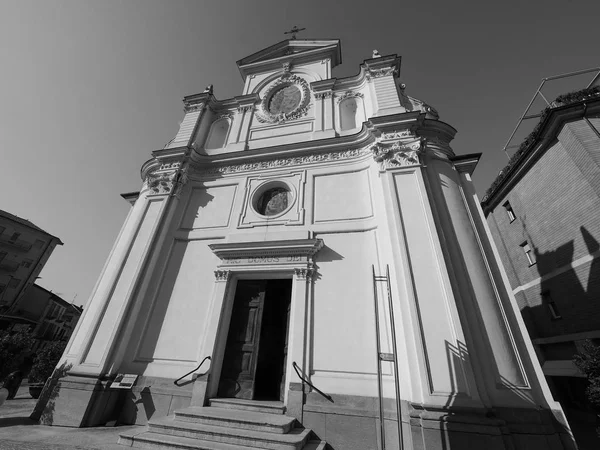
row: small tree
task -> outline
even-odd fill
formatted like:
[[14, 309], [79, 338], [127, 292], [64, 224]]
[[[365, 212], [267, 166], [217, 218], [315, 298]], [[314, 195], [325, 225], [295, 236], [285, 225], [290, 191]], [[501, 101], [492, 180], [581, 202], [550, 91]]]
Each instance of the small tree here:
[[59, 341], [61, 342], [52, 342], [43, 349], [38, 352], [35, 358], [31, 371], [30, 371], [28, 380], [31, 384], [36, 382], [43, 383], [51, 376], [61, 357], [66, 346], [66, 342]]
[[20, 330], [15, 332], [3, 330], [0, 331], [0, 382], [10, 373], [19, 369], [28, 355], [34, 342], [33, 338], [29, 330]]
[[[583, 344], [583, 350], [578, 354], [574, 356], [573, 361], [576, 366], [581, 372], [585, 374], [589, 382], [589, 385], [586, 390], [586, 396], [591, 405], [595, 408], [597, 412], [600, 411], [600, 347], [593, 344], [591, 340], [586, 340]], [[600, 427], [595, 430], [600, 437]]]

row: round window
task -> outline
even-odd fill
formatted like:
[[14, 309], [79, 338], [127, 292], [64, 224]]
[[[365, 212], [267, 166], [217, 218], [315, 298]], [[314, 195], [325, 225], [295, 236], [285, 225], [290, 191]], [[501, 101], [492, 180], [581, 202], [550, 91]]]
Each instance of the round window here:
[[256, 204], [256, 209], [258, 213], [264, 216], [273, 216], [282, 213], [287, 209], [290, 202], [290, 191], [283, 187], [275, 187], [264, 191], [260, 196]]
[[276, 91], [271, 97], [269, 101], [268, 108], [269, 113], [276, 115], [281, 113], [288, 114], [295, 110], [300, 105], [302, 98], [302, 92], [296, 85], [289, 85]]

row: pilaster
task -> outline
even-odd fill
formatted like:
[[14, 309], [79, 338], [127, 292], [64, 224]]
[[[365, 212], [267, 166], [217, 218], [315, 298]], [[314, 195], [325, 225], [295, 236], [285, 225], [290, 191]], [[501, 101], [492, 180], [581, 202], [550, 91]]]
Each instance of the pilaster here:
[[311, 88], [315, 98], [315, 130], [314, 135], [315, 139], [323, 139], [333, 137], [336, 135], [334, 128], [334, 120], [333, 87], [335, 83], [335, 79], [331, 79], [311, 83]]
[[181, 161], [156, 163], [154, 170], [148, 168], [142, 192], [131, 212], [97, 286], [88, 303], [88, 313], [71, 342], [70, 347], [60, 366], [67, 375], [68, 381], [58, 383], [49, 398], [54, 398], [52, 404], [46, 405], [42, 415], [50, 414], [49, 408], [82, 412], [80, 418], [67, 414], [61, 419], [66, 422], [61, 425], [76, 426], [87, 426], [100, 425], [108, 417], [112, 417], [112, 408], [116, 407], [115, 391], [109, 389], [111, 371], [116, 371], [123, 356], [124, 347], [134, 323], [127, 323], [127, 317], [135, 316], [142, 302], [134, 301], [145, 293], [158, 254], [152, 250], [163, 243], [177, 201], [176, 197], [187, 179], [186, 173]]
[[376, 142], [371, 147], [374, 159], [379, 165], [386, 201], [394, 261], [396, 289], [408, 304], [401, 307], [409, 313], [399, 315], [398, 320], [405, 320], [395, 328], [402, 330], [414, 330], [405, 336], [397, 336], [397, 341], [404, 340], [416, 350], [417, 364], [411, 367], [411, 375], [414, 379], [411, 392], [402, 394], [404, 398], [429, 404], [480, 407], [481, 403], [473, 376], [469, 354], [458, 315], [446, 264], [443, 257], [442, 246], [437, 234], [423, 175], [424, 138], [407, 128], [394, 131], [380, 132]]

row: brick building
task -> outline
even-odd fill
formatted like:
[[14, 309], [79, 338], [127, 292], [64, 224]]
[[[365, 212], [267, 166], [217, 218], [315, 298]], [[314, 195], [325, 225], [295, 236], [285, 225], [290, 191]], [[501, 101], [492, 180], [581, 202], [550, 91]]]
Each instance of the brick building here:
[[32, 286], [56, 246], [63, 244], [59, 238], [52, 235], [27, 220], [4, 211], [0, 210], [0, 329], [6, 328], [12, 321], [10, 317], [16, 303], [26, 292], [28, 288]]
[[585, 379], [571, 361], [584, 339], [600, 339], [600, 88], [596, 86], [558, 97], [542, 114], [539, 123], [492, 185], [481, 202], [487, 221], [535, 348], [554, 395], [566, 410], [585, 410]]

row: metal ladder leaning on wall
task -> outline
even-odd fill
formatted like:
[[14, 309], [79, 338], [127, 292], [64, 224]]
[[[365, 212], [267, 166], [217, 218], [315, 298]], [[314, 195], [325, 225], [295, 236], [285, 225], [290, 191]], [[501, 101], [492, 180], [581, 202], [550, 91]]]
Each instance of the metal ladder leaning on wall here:
[[[382, 376], [382, 361], [393, 362], [398, 426], [398, 437], [400, 450], [404, 449], [402, 424], [400, 390], [395, 326], [391, 288], [389, 269], [389, 265], [386, 265], [386, 276], [376, 275], [374, 265], [372, 265], [375, 319], [376, 337], [377, 367], [379, 410], [380, 434], [381, 449], [386, 450], [385, 433]], [[392, 343], [391, 353], [381, 353], [379, 314], [379, 304], [377, 282], [385, 282], [387, 290], [387, 295]]]

